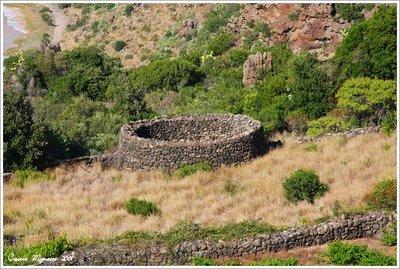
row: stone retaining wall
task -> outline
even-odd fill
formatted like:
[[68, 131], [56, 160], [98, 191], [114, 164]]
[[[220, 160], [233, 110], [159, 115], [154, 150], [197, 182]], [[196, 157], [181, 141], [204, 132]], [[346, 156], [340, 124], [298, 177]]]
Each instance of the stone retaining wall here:
[[233, 164], [247, 161], [257, 156], [261, 153], [264, 142], [261, 123], [243, 115], [207, 114], [209, 115], [189, 115], [172, 118], [162, 118], [150, 120], [143, 120], [129, 123], [121, 128], [118, 151], [110, 159], [118, 168], [135, 170], [140, 169], [146, 170], [155, 169], [176, 169], [185, 164], [193, 164], [201, 162], [209, 162], [213, 168], [224, 164]]
[[380, 231], [384, 227], [395, 219], [394, 215], [389, 215], [379, 212], [375, 212], [362, 215], [354, 216], [346, 218], [334, 219], [321, 224], [299, 228], [293, 228], [285, 231], [226, 241], [203, 240], [182, 242], [171, 249], [164, 245], [156, 245], [136, 250], [127, 245], [115, 244], [110, 245], [104, 244], [86, 247], [82, 247], [73, 251], [65, 252], [60, 258], [55, 261], [49, 261], [42, 263], [45, 265], [179, 265], [190, 264], [194, 257], [219, 258], [235, 258], [246, 256], [291, 249], [297, 247], [306, 247], [314, 245], [320, 245], [335, 240], [344, 240], [376, 236]]

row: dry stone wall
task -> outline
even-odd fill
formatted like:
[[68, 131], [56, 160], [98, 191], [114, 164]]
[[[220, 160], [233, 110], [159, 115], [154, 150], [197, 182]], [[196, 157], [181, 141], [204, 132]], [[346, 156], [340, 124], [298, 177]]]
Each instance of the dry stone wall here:
[[257, 156], [261, 153], [264, 141], [261, 123], [243, 115], [231, 115], [209, 114], [207, 115], [188, 115], [172, 118], [161, 118], [150, 120], [143, 120], [129, 123], [121, 128], [118, 151], [111, 158], [113, 163], [119, 168], [136, 170], [141, 169], [145, 170], [156, 169], [176, 169], [185, 164], [193, 164], [201, 162], [208, 162], [213, 168], [225, 164], [233, 164], [247, 161]]
[[54, 261], [44, 262], [43, 265], [181, 265], [190, 264], [193, 258], [198, 257], [215, 258], [237, 258], [246, 256], [291, 249], [297, 247], [306, 247], [314, 245], [320, 245], [335, 240], [344, 240], [376, 236], [380, 231], [384, 227], [395, 220], [395, 216], [379, 212], [373, 212], [367, 214], [337, 219], [333, 219], [321, 224], [299, 228], [293, 228], [285, 231], [226, 241], [203, 240], [182, 242], [173, 248], [169, 248], [165, 245], [156, 244], [145, 248], [135, 249], [129, 245], [114, 244], [110, 245], [104, 244], [86, 247], [82, 247], [73, 251], [66, 252], [58, 259]]

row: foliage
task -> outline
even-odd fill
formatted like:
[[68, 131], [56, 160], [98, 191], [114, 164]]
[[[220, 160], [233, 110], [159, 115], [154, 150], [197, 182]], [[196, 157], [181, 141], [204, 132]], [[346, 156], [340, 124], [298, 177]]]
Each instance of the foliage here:
[[232, 196], [236, 194], [238, 190], [238, 188], [239, 186], [234, 182], [230, 179], [226, 180], [224, 184], [224, 188], [225, 192]]
[[217, 32], [221, 27], [225, 26], [230, 18], [236, 16], [239, 12], [240, 8], [241, 8], [239, 4], [220, 4], [206, 16], [203, 26], [205, 30], [210, 32], [213, 33]]
[[308, 143], [306, 147], [305, 148], [306, 151], [310, 152], [314, 152], [318, 151], [318, 145], [314, 143]]
[[371, 193], [366, 196], [365, 199], [368, 206], [374, 209], [395, 211], [397, 204], [397, 194], [396, 179], [383, 179], [375, 186]]
[[334, 62], [336, 66], [337, 85], [339, 85], [345, 80], [350, 77], [375, 77], [381, 79], [395, 79], [397, 67], [396, 64], [396, 32], [397, 26], [396, 11], [396, 7], [391, 5], [380, 5], [377, 11], [373, 14], [372, 18], [359, 23], [352, 26], [337, 50], [334, 58]]
[[328, 115], [318, 119], [310, 121], [308, 125], [307, 135], [311, 137], [319, 137], [325, 134], [329, 133], [333, 133], [342, 132], [350, 129], [354, 124], [348, 121], [345, 121], [335, 116]]
[[[71, 245], [67, 239], [65, 235], [60, 237], [41, 244], [30, 246], [23, 246], [19, 247], [17, 246], [5, 247], [3, 254], [3, 261], [5, 265], [29, 265], [35, 263], [36, 259], [57, 257], [61, 255], [65, 251], [72, 249]], [[20, 261], [14, 261], [11, 259], [20, 259]]]
[[309, 53], [303, 53], [294, 57], [291, 63], [290, 69], [289, 86], [289, 91], [291, 106], [293, 109], [298, 109], [304, 112], [311, 120], [325, 115], [332, 107], [332, 102], [329, 101], [333, 98], [334, 89], [332, 86], [328, 76], [323, 69], [319, 67], [317, 59]]
[[296, 203], [305, 200], [312, 204], [314, 204], [315, 199], [324, 195], [329, 189], [328, 185], [320, 182], [318, 175], [312, 170], [299, 169], [292, 173], [292, 175], [284, 179], [283, 186], [285, 198], [289, 201]]
[[178, 171], [178, 176], [182, 178], [188, 176], [192, 175], [198, 172], [199, 171], [209, 171], [211, 170], [211, 166], [209, 163], [205, 162], [199, 162], [201, 163], [191, 164], [185, 164], [180, 167]]
[[233, 48], [229, 50], [222, 56], [226, 59], [228, 66], [230, 67], [242, 67], [247, 58], [249, 54], [249, 53], [247, 50], [239, 48]]
[[233, 46], [234, 42], [234, 38], [232, 34], [226, 33], [221, 33], [213, 38], [207, 48], [207, 53], [211, 53], [216, 56], [220, 55], [226, 51]]
[[297, 21], [299, 17], [299, 13], [298, 11], [294, 11], [288, 15], [288, 19], [291, 21]]
[[397, 244], [397, 223], [395, 220], [390, 226], [383, 229], [380, 240], [382, 244], [382, 245], [389, 246], [396, 246]]
[[132, 198], [126, 203], [125, 207], [128, 212], [133, 215], [142, 215], [140, 216], [146, 217], [152, 215], [157, 215], [161, 213], [160, 209], [153, 203], [145, 200], [141, 200], [136, 198]]
[[388, 135], [389, 135], [393, 133], [397, 126], [397, 118], [395, 110], [390, 112], [388, 112], [386, 116], [382, 119], [381, 123], [381, 127], [384, 133]]
[[329, 244], [327, 253], [330, 260], [333, 264], [338, 265], [372, 265], [381, 266], [396, 265], [396, 259], [382, 254], [378, 252], [374, 251], [368, 250], [366, 245], [357, 245], [339, 242], [337, 241]]
[[122, 41], [123, 40], [120, 40], [116, 41], [114, 45], [114, 49], [119, 52], [120, 51], [126, 46], [126, 42]]
[[48, 14], [52, 12], [51, 11], [49, 8], [45, 7], [43, 8], [39, 11], [41, 15], [42, 20], [48, 24], [49, 26], [53, 26], [54, 24], [53, 25], [53, 20], [51, 14]]
[[298, 260], [294, 258], [281, 259], [277, 258], [266, 258], [259, 262], [254, 262], [250, 264], [253, 266], [297, 266], [298, 264]]
[[194, 259], [193, 257], [192, 263], [193, 265], [202, 266], [215, 266], [218, 264], [212, 259], [200, 257], [195, 257]]
[[134, 9], [133, 10], [133, 5], [131, 4], [127, 4], [125, 7], [124, 12], [127, 17], [129, 17], [133, 11]]
[[367, 120], [374, 124], [379, 124], [388, 113], [396, 110], [396, 82], [392, 80], [383, 80], [367, 78], [353, 78], [346, 80], [339, 90], [336, 95], [337, 99], [338, 107], [346, 110], [348, 115], [364, 121]]
[[359, 4], [341, 3], [343, 4], [337, 3], [339, 4], [335, 4], [337, 10], [340, 17], [348, 21], [349, 22], [359, 21], [364, 19], [364, 15], [362, 12], [365, 6], [365, 4]]
[[21, 188], [23, 188], [27, 183], [31, 183], [44, 182], [46, 181], [55, 179], [56, 178], [48, 173], [30, 169], [19, 169], [14, 172], [15, 178], [12, 182], [12, 184]]

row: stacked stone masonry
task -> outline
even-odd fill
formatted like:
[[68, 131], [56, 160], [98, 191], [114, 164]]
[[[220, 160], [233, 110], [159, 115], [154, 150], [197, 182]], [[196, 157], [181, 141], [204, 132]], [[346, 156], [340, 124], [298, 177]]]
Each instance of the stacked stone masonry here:
[[204, 257], [217, 259], [222, 258], [236, 258], [260, 254], [267, 252], [277, 252], [282, 250], [286, 250], [298, 247], [305, 247], [324, 244], [334, 240], [344, 240], [376, 236], [387, 225], [395, 220], [395, 216], [379, 212], [373, 212], [368, 214], [330, 220], [321, 224], [306, 227], [294, 228], [287, 230], [270, 234], [261, 235], [226, 241], [203, 240], [182, 242], [175, 247], [169, 248], [165, 245], [157, 244], [136, 250], [132, 246], [119, 244], [113, 244], [109, 245], [105, 244], [80, 248], [66, 252], [56, 261], [44, 262], [43, 265], [181, 265], [190, 264], [195, 257]]
[[207, 162], [213, 167], [217, 167], [223, 164], [233, 164], [247, 161], [260, 155], [264, 141], [261, 123], [243, 115], [207, 114], [209, 115], [188, 115], [172, 118], [161, 118], [150, 120], [143, 120], [129, 123], [121, 128], [118, 151], [111, 157], [116, 166], [123, 169], [141, 170], [160, 169], [176, 169], [185, 164], [193, 164], [201, 162]]

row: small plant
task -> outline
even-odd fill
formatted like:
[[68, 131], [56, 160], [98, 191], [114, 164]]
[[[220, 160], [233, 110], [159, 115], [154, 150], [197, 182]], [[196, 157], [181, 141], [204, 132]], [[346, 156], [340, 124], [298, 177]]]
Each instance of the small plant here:
[[14, 247], [16, 246], [6, 247], [4, 249], [3, 256], [3, 260], [5, 265], [27, 265], [32, 264], [39, 258], [46, 258], [57, 257], [61, 255], [64, 251], [71, 250], [72, 247], [65, 235], [60, 237], [41, 244], [30, 246]]
[[375, 187], [372, 192], [365, 197], [366, 202], [369, 207], [373, 209], [384, 210], [389, 210], [396, 211], [397, 195], [396, 180], [392, 179], [384, 179], [378, 183]]
[[389, 246], [396, 246], [397, 244], [397, 223], [395, 222], [393, 222], [390, 226], [384, 229], [383, 228], [382, 234], [380, 240], [382, 244], [382, 245]]
[[122, 41], [123, 40], [120, 40], [116, 41], [114, 45], [114, 49], [119, 52], [120, 51], [126, 46], [126, 42]]
[[131, 16], [131, 14], [133, 11], [133, 5], [131, 4], [127, 4], [125, 8], [124, 12], [127, 17]]
[[266, 258], [259, 262], [255, 262], [251, 263], [251, 265], [256, 266], [294, 266], [298, 265], [298, 260], [294, 258], [281, 259], [277, 258]]
[[54, 25], [53, 22], [51, 15], [48, 13], [41, 13], [41, 17], [43, 21], [47, 23], [49, 26], [53, 26]]
[[209, 171], [211, 170], [211, 166], [209, 163], [205, 162], [201, 162], [199, 163], [198, 163], [190, 165], [186, 164], [181, 166], [178, 171], [178, 177], [182, 178], [186, 176], [192, 175], [198, 172], [199, 171]]
[[123, 178], [121, 174], [118, 174], [112, 177], [112, 181], [115, 183], [117, 183], [121, 182]]
[[298, 11], [294, 11], [288, 15], [288, 19], [291, 21], [297, 21], [299, 17], [299, 13]]
[[207, 258], [199, 257], [195, 257], [194, 259], [193, 257], [192, 263], [193, 265], [202, 266], [216, 266], [217, 264], [215, 260]]
[[15, 173], [15, 177], [12, 182], [13, 185], [22, 188], [27, 184], [30, 183], [38, 183], [47, 181], [55, 179], [55, 177], [51, 175], [46, 172], [43, 172], [31, 169], [23, 169], [21, 170], [16, 170]]
[[285, 179], [283, 183], [284, 194], [286, 199], [291, 202], [295, 203], [305, 200], [312, 204], [314, 204], [315, 199], [324, 195], [329, 189], [328, 185], [320, 182], [318, 175], [312, 170], [299, 169], [290, 176]]
[[382, 149], [385, 151], [389, 151], [391, 148], [390, 144], [389, 143], [385, 143], [382, 145]]
[[319, 149], [318, 148], [317, 144], [313, 143], [308, 143], [306, 147], [305, 148], [306, 151], [311, 152], [315, 152]]
[[379, 266], [396, 265], [396, 259], [382, 254], [378, 252], [374, 251], [368, 250], [366, 245], [358, 245], [343, 243], [337, 241], [329, 244], [327, 254], [330, 260], [330, 262], [336, 265], [381, 265]]
[[388, 135], [391, 135], [394, 131], [396, 129], [397, 121], [396, 112], [391, 112], [382, 120], [381, 125], [381, 127], [384, 133]]
[[230, 179], [229, 179], [227, 180], [226, 180], [224, 184], [224, 188], [225, 192], [231, 195], [232, 196], [236, 194], [238, 190], [238, 185]]
[[161, 213], [161, 212], [154, 203], [145, 200], [141, 200], [136, 198], [132, 198], [126, 203], [125, 207], [128, 212], [133, 215], [140, 215], [144, 217], [146, 217], [152, 215], [157, 215]]

